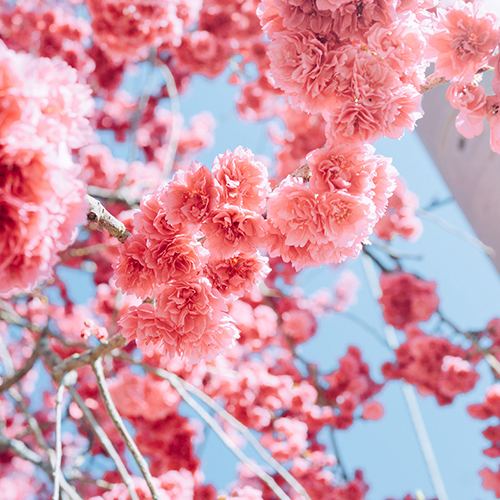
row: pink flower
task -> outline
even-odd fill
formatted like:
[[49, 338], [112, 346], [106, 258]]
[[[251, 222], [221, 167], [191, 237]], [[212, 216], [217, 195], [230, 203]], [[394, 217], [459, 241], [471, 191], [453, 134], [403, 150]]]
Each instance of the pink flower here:
[[414, 384], [422, 395], [434, 394], [439, 405], [449, 405], [459, 393], [464, 393], [473, 389], [480, 376], [475, 372], [473, 365], [464, 359], [468, 353], [461, 348], [451, 343], [446, 338], [438, 338], [425, 334], [415, 326], [407, 328], [407, 341], [396, 350], [397, 362], [393, 364], [385, 363], [382, 367], [382, 373], [389, 379], [403, 379], [410, 384]]
[[412, 323], [416, 323], [422, 321], [427, 321], [438, 308], [439, 300], [435, 292], [436, 282], [427, 282], [418, 278], [412, 274], [401, 272], [395, 273], [382, 273], [380, 282], [382, 293], [380, 300], [383, 310], [384, 317], [387, 322], [397, 328], [403, 328]]
[[496, 498], [500, 498], [500, 467], [498, 472], [494, 472], [488, 468], [483, 468], [479, 473], [483, 480], [482, 485], [484, 489], [493, 491]]
[[163, 343], [166, 332], [163, 328], [159, 328], [160, 324], [158, 320], [154, 306], [150, 303], [144, 303], [137, 306], [131, 306], [128, 312], [119, 319], [118, 324], [122, 327], [121, 334], [129, 341], [135, 340], [141, 351], [146, 353], [157, 347]]
[[270, 193], [270, 188], [267, 176], [267, 168], [260, 162], [256, 161], [251, 151], [238, 146], [234, 152], [228, 151], [215, 159], [212, 169], [215, 178], [221, 186], [221, 203], [237, 206], [245, 209], [261, 213], [263, 211], [267, 197]]
[[326, 145], [309, 153], [306, 158], [308, 164], [311, 170], [311, 178], [309, 184], [312, 190], [318, 193], [336, 190], [342, 190], [354, 196], [361, 196], [371, 188], [372, 184], [373, 167], [369, 164], [374, 162], [368, 156], [369, 150], [365, 147], [358, 147], [347, 144], [341, 144], [337, 145], [328, 143]]
[[271, 227], [283, 236], [285, 244], [300, 247], [304, 247], [308, 242], [316, 243], [328, 241], [324, 231], [324, 220], [318, 209], [318, 200], [313, 191], [303, 184], [301, 179], [295, 178], [289, 176], [274, 190], [268, 201], [267, 221]]
[[295, 345], [306, 341], [316, 333], [317, 323], [313, 315], [310, 311], [301, 309], [291, 309], [291, 310], [283, 312], [282, 317], [283, 321], [281, 327], [284, 334], [291, 339]]
[[334, 42], [321, 42], [314, 34], [306, 31], [298, 32], [283, 31], [275, 34], [268, 48], [268, 54], [271, 61], [271, 71], [276, 84], [280, 88], [302, 109], [311, 113], [334, 109], [339, 102], [336, 92], [339, 87], [337, 73], [347, 57], [345, 51], [336, 51]]
[[497, 21], [493, 15], [482, 11], [479, 3], [465, 3], [460, 1], [451, 8], [444, 10], [439, 9], [435, 30], [428, 38], [428, 49], [426, 55], [435, 61], [436, 74], [449, 80], [471, 82], [476, 72], [485, 65], [499, 42], [499, 33], [496, 25]]
[[160, 189], [154, 193], [145, 195], [141, 200], [140, 205], [140, 212], [135, 213], [134, 218], [134, 226], [137, 232], [142, 234], [148, 241], [156, 240], [171, 239], [178, 235], [186, 232], [187, 228], [179, 224], [174, 226], [168, 222], [168, 210], [163, 205], [161, 200], [165, 198], [164, 190]]
[[493, 151], [500, 154], [500, 97], [495, 95], [491, 96], [486, 96], [486, 118], [490, 126], [490, 146]]
[[87, 6], [92, 19], [92, 27], [95, 37], [114, 55], [121, 57], [147, 57], [147, 47], [155, 47], [167, 43], [174, 45], [179, 45], [182, 32], [183, 23], [178, 17], [177, 2], [166, 3], [160, 0], [149, 0], [140, 2], [133, 0], [106, 0], [102, 2], [95, 0], [86, 0]]
[[213, 211], [210, 218], [205, 221], [202, 226], [202, 230], [206, 236], [205, 247], [210, 251], [213, 256], [222, 259], [228, 258], [240, 253], [250, 254], [254, 252], [257, 246], [261, 244], [264, 234], [265, 222], [261, 216], [254, 212], [226, 204]]
[[147, 243], [145, 237], [141, 234], [135, 234], [127, 238], [124, 244], [119, 247], [120, 254], [114, 266], [116, 279], [116, 286], [120, 287], [125, 293], [134, 293], [142, 298], [146, 297], [151, 294], [156, 284], [155, 276], [153, 270], [147, 266], [145, 259], [145, 255], [147, 251]]
[[217, 291], [213, 290], [207, 278], [195, 278], [187, 277], [187, 279], [169, 282], [157, 295], [157, 315], [163, 321], [168, 334], [168, 338], [163, 339], [163, 347], [172, 358], [175, 354], [183, 355], [191, 362], [195, 362], [201, 359], [210, 359], [217, 355], [223, 350], [229, 348], [237, 337], [237, 331], [226, 313], [227, 309], [224, 299]]
[[161, 202], [168, 210], [168, 219], [170, 223], [177, 224], [197, 226], [203, 222], [217, 206], [219, 194], [211, 172], [204, 166], [194, 161], [188, 171], [178, 171], [164, 192]]
[[158, 284], [165, 283], [172, 279], [181, 279], [187, 276], [194, 276], [201, 271], [201, 267], [208, 258], [208, 253], [194, 238], [187, 235], [180, 234], [171, 238], [165, 238], [161, 240], [154, 239], [150, 240], [147, 250], [144, 255], [146, 266], [154, 272], [155, 280]]
[[459, 110], [460, 112], [455, 121], [457, 130], [466, 138], [471, 138], [481, 134], [483, 130], [483, 119], [486, 115], [486, 95], [483, 87], [474, 83], [452, 83], [448, 88], [446, 96], [452, 107]]
[[237, 296], [241, 296], [255, 284], [259, 280], [263, 278], [271, 271], [267, 265], [267, 259], [258, 254], [247, 255], [245, 254], [238, 254], [234, 256], [226, 259], [220, 260], [210, 259], [206, 268], [206, 274], [215, 289], [219, 291], [223, 297]]
[[369, 198], [365, 197], [356, 197], [341, 191], [335, 192], [325, 193], [318, 198], [318, 211], [323, 217], [324, 225], [323, 230], [328, 240], [338, 247], [342, 247], [349, 246], [369, 236], [373, 230], [374, 225], [376, 221], [375, 206]]

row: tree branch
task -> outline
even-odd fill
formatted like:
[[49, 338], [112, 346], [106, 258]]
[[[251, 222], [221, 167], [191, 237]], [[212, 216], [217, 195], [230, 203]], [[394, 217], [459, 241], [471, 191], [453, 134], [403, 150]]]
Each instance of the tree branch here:
[[74, 387], [70, 386], [68, 389], [73, 399], [77, 404], [83, 413], [85, 417], [91, 426], [103, 447], [110, 457], [115, 463], [117, 470], [126, 486], [128, 490], [131, 500], [140, 500], [135, 490], [132, 479], [125, 466], [121, 458], [106, 433], [95, 419], [92, 413]]
[[116, 238], [123, 243], [130, 235], [125, 226], [125, 225], [108, 212], [98, 200], [88, 194], [85, 195], [85, 199], [90, 205], [87, 217], [91, 230], [100, 227], [108, 231], [111, 236]]
[[153, 500], [160, 500], [147, 464], [136, 444], [128, 432], [124, 424], [122, 419], [115, 406], [105, 380], [102, 364], [102, 359], [98, 357], [92, 365], [94, 373], [96, 377], [100, 394], [108, 414], [134, 458], [150, 490]]

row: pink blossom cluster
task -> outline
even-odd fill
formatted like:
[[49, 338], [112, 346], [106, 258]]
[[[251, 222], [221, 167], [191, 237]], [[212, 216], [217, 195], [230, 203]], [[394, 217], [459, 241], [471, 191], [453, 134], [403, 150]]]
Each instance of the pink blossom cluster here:
[[92, 101], [89, 88], [77, 82], [77, 72], [64, 63], [55, 63], [47, 59], [11, 51], [0, 41], [0, 177], [0, 292], [8, 292], [15, 288], [26, 289], [33, 286], [39, 280], [50, 276], [58, 259], [57, 253], [73, 241], [76, 226], [85, 220], [84, 185], [74, 177], [76, 173], [69, 149], [82, 147], [91, 136], [91, 130], [86, 116], [92, 111]]
[[382, 307], [385, 321], [389, 324], [397, 328], [402, 329], [409, 325], [423, 321], [427, 321], [438, 308], [439, 299], [435, 292], [436, 286], [436, 282], [427, 282], [419, 278], [412, 274], [403, 272], [395, 272], [391, 273], [382, 273], [380, 281], [382, 295], [379, 300]]
[[336, 145], [328, 142], [324, 147], [310, 152], [307, 157], [311, 175], [308, 187], [300, 178], [289, 176], [272, 192], [267, 204], [267, 221], [269, 225], [268, 250], [271, 257], [280, 257], [286, 262], [291, 262], [298, 271], [304, 267], [343, 261], [348, 257], [356, 257], [379, 219], [383, 215], [390, 195], [394, 189], [396, 172], [387, 158], [374, 154], [374, 149], [368, 145]]
[[403, 379], [407, 382], [416, 386], [419, 392], [423, 395], [434, 394], [439, 405], [446, 405], [452, 403], [457, 394], [472, 391], [480, 375], [474, 369], [473, 363], [468, 360], [469, 356], [467, 351], [451, 343], [447, 339], [434, 337], [426, 334], [414, 326], [410, 326], [405, 331], [407, 335], [407, 341], [396, 350], [397, 363], [385, 363], [382, 367], [383, 374], [389, 379]]
[[275, 83], [296, 106], [311, 113], [322, 112], [328, 123], [327, 132], [328, 140], [338, 143], [345, 141], [364, 143], [373, 142], [382, 135], [394, 138], [401, 137], [405, 127], [412, 130], [417, 119], [421, 116], [419, 86], [423, 81], [425, 37], [421, 34], [419, 12], [425, 2], [417, 2], [408, 5], [386, 1], [320, 1], [315, 3], [301, 1], [290, 4], [282, 0], [264, 0], [259, 7], [259, 14], [265, 33], [271, 40], [267, 50], [271, 63], [271, 72]]
[[188, 171], [178, 171], [171, 182], [141, 201], [141, 211], [134, 217], [135, 233], [124, 243], [115, 267], [118, 286], [128, 293], [134, 293], [143, 299], [151, 297], [156, 305], [148, 301], [132, 309], [121, 321], [124, 336], [129, 340], [135, 339], [141, 349], [159, 348], [169, 355], [184, 355], [193, 362], [202, 359], [209, 359], [230, 346], [238, 333], [227, 313], [226, 300], [234, 296], [240, 296], [268, 271], [266, 261], [256, 249], [264, 243], [265, 222], [262, 216], [267, 196], [270, 190], [265, 167], [253, 157], [250, 151], [239, 147], [233, 152], [228, 151], [215, 159], [212, 173], [204, 166], [193, 163]]
[[[500, 384], [496, 383], [487, 389], [484, 402], [479, 404], [470, 405], [467, 409], [470, 415], [474, 418], [485, 420], [493, 417], [500, 418]], [[486, 456], [496, 458], [500, 457], [500, 425], [491, 425], [483, 431], [483, 436], [491, 442], [491, 446], [483, 452]], [[494, 491], [496, 498], [500, 498], [500, 470], [495, 472], [489, 468], [484, 468], [479, 473], [483, 480], [483, 488]]]
[[178, 0], [166, 3], [160, 0], [107, 0], [103, 2], [92, 0], [86, 0], [87, 7], [92, 18], [91, 24], [94, 36], [100, 45], [111, 55], [119, 59], [128, 58], [146, 58], [148, 54], [148, 48], [162, 46], [166, 48], [178, 46], [181, 42], [183, 31], [196, 22], [201, 5], [200, 1], [188, 1]]

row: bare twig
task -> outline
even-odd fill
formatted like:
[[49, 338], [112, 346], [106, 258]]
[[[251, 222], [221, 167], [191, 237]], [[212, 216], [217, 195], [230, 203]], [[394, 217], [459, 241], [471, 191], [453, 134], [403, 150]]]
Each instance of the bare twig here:
[[115, 463], [117, 470], [125, 484], [128, 490], [131, 500], [139, 500], [138, 496], [135, 490], [132, 479], [118, 453], [115, 449], [111, 441], [108, 437], [106, 433], [95, 419], [92, 413], [74, 387], [72, 386], [68, 388], [68, 389], [73, 399], [77, 404], [81, 410], [97, 436], [103, 447], [110, 457]]
[[430, 74], [426, 79], [424, 84], [420, 87], [419, 92], [422, 94], [441, 84], [446, 82], [448, 80], [444, 77], [440, 77], [435, 75], [436, 74]]
[[144, 458], [140, 452], [136, 444], [128, 432], [124, 424], [122, 419], [115, 406], [105, 380], [102, 364], [102, 359], [98, 357], [93, 364], [93, 370], [96, 377], [99, 390], [101, 397], [106, 408], [107, 412], [121, 436], [124, 442], [132, 454], [150, 490], [153, 500], [159, 500], [159, 496], [153, 483], [153, 479], [150, 472], [147, 464]]
[[234, 417], [208, 395], [193, 385], [174, 374], [160, 368], [156, 368], [140, 361], [136, 361], [126, 353], [120, 353], [116, 356], [143, 367], [148, 372], [153, 373], [159, 377], [169, 381], [173, 386], [172, 381], [181, 385], [189, 392], [193, 394], [204, 403], [208, 406], [222, 418], [240, 432], [254, 448], [261, 457], [279, 473], [282, 477], [303, 499], [310, 500], [310, 498], [303, 486], [276, 460], [269, 453], [253, 435], [247, 427]]
[[[52, 376], [58, 383], [63, 375], [68, 372], [80, 368], [84, 366], [93, 364], [97, 359], [116, 348], [123, 347], [127, 342], [125, 338], [120, 334], [116, 334], [94, 348], [89, 349], [80, 354], [74, 354], [64, 360], [54, 359], [55, 363], [51, 367]], [[44, 354], [47, 355], [54, 354], [52, 351], [48, 352], [45, 350]]]
[[130, 235], [123, 223], [110, 214], [98, 200], [87, 194], [85, 195], [85, 199], [90, 205], [87, 217], [89, 221], [91, 229], [103, 228], [107, 230], [111, 237], [116, 237], [122, 244]]
[[[22, 441], [15, 439], [9, 439], [0, 433], [0, 448], [7, 448], [15, 455], [38, 466], [53, 480], [52, 469], [51, 465], [47, 462], [37, 453], [29, 449]], [[60, 478], [61, 487], [71, 500], [83, 500], [74, 489], [73, 487], [66, 482], [64, 478]]]
[[172, 126], [170, 134], [168, 147], [163, 166], [162, 179], [167, 179], [172, 170], [182, 129], [180, 101], [174, 77], [168, 65], [159, 59], [156, 59], [155, 63], [161, 70], [166, 83], [169, 96], [172, 116]]
[[56, 394], [56, 412], [55, 433], [56, 435], [55, 458], [53, 466], [54, 470], [54, 487], [53, 500], [59, 500], [60, 479], [63, 478], [61, 467], [62, 459], [62, 438], [61, 434], [62, 422], [62, 405], [65, 388], [69, 385], [73, 385], [76, 381], [76, 372], [68, 372], [62, 379]]
[[494, 249], [483, 243], [481, 240], [462, 230], [435, 214], [421, 209], [417, 209], [416, 214], [420, 217], [429, 220], [451, 234], [452, 234], [469, 243], [485, 252], [488, 256], [493, 256], [495, 253]]
[[211, 415], [195, 400], [192, 397], [180, 382], [178, 377], [169, 377], [169, 373], [161, 369], [160, 373], [164, 372], [164, 374], [174, 389], [178, 392], [182, 399], [198, 413], [203, 420], [207, 423], [226, 446], [237, 458], [254, 472], [275, 494], [281, 500], [290, 500], [290, 497], [286, 494], [269, 474], [262, 470], [262, 468], [248, 458], [231, 439], [228, 435]]
[[30, 371], [41, 354], [40, 341], [38, 341], [30, 357], [26, 360], [21, 368], [12, 374], [4, 380], [0, 386], [0, 393], [10, 388], [17, 383]]
[[[410, 414], [411, 418], [427, 468], [432, 483], [438, 500], [448, 500], [448, 496], [446, 490], [432, 446], [418, 403], [415, 393], [415, 389], [409, 384], [403, 381], [402, 388], [406, 404]], [[362, 257], [362, 263], [374, 298], [378, 299], [381, 294], [378, 278], [375, 269], [373, 258], [366, 253]], [[394, 328], [390, 325], [385, 325], [385, 332], [388, 345], [395, 350], [400, 346]]]
[[330, 430], [330, 436], [334, 453], [336, 457], [338, 467], [339, 467], [343, 478], [346, 482], [348, 481], [348, 477], [342, 460], [340, 456], [340, 451], [336, 440], [335, 431], [333, 427], [334, 426], [329, 426]]

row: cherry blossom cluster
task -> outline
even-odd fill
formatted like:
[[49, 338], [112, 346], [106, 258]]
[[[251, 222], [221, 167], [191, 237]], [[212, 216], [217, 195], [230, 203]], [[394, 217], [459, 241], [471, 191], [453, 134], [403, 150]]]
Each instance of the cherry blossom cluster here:
[[438, 307], [439, 299], [435, 292], [436, 286], [436, 282], [427, 282], [419, 278], [412, 274], [403, 272], [395, 272], [391, 273], [382, 273], [380, 283], [382, 294], [380, 301], [383, 311], [384, 318], [387, 323], [397, 328], [403, 329], [409, 325], [428, 320]]
[[[490, 137], [490, 144], [493, 151], [500, 153], [500, 130], [497, 117], [499, 100], [498, 69], [499, 60], [498, 47], [500, 40], [500, 24], [497, 16], [486, 10], [480, 2], [468, 2], [458, 1], [447, 9], [437, 9], [436, 15], [431, 18], [426, 55], [435, 65], [436, 76], [441, 76], [452, 82], [447, 92], [447, 98], [452, 106], [460, 111], [456, 119], [456, 128], [465, 138], [471, 138], [483, 132], [484, 117], [489, 122], [491, 130]], [[489, 66], [494, 66], [493, 95], [487, 96], [484, 88], [480, 84], [480, 73]]]
[[423, 58], [425, 40], [420, 29], [420, 11], [431, 2], [375, 2], [347, 0], [342, 2], [322, 1], [314, 3], [307, 1], [296, 2], [292, 5], [281, 0], [267, 0], [261, 3], [259, 14], [265, 32], [271, 40], [267, 50], [271, 63], [271, 72], [276, 84], [296, 106], [311, 113], [322, 112], [327, 122], [327, 138], [338, 143], [345, 141], [363, 143], [376, 141], [382, 134], [392, 138], [401, 137], [405, 127], [412, 131], [417, 119], [421, 116], [419, 87], [423, 82], [423, 71], [427, 63]]
[[53, 267], [58, 260], [57, 253], [73, 241], [76, 227], [85, 220], [84, 185], [75, 178], [75, 167], [70, 154], [70, 149], [80, 147], [91, 138], [91, 130], [86, 116], [92, 111], [92, 101], [89, 88], [77, 82], [77, 73], [63, 62], [55, 63], [45, 58], [38, 59], [33, 56], [9, 50], [0, 40], [0, 70], [2, 77], [0, 84], [0, 214], [0, 292], [8, 292], [16, 288], [25, 289], [33, 286], [38, 280], [52, 275]]
[[274, 190], [267, 203], [267, 221], [269, 225], [268, 250], [271, 257], [279, 256], [286, 262], [290, 261], [296, 269], [322, 264], [343, 262], [347, 257], [356, 257], [376, 224], [385, 211], [388, 199], [395, 187], [396, 171], [387, 158], [374, 154], [374, 149], [368, 145], [335, 145], [328, 142], [324, 147], [310, 152], [307, 159], [311, 174], [308, 187], [300, 178], [289, 176]]
[[382, 373], [389, 379], [403, 379], [407, 382], [415, 385], [419, 392], [423, 395], [433, 394], [440, 405], [446, 405], [452, 403], [457, 394], [472, 391], [480, 375], [475, 371], [472, 357], [473, 351], [468, 352], [444, 338], [439, 338], [426, 334], [415, 326], [406, 327], [407, 341], [396, 350], [396, 364], [386, 363], [382, 366]]
[[227, 313], [226, 299], [241, 295], [268, 271], [266, 261], [256, 249], [264, 243], [265, 223], [262, 215], [270, 189], [265, 167], [253, 157], [250, 151], [240, 147], [233, 152], [228, 151], [216, 158], [212, 173], [204, 166], [193, 163], [188, 171], [178, 171], [170, 183], [141, 201], [141, 210], [134, 218], [135, 232], [120, 250], [120, 256], [116, 264], [117, 285], [127, 292], [132, 292], [144, 299], [150, 297], [156, 305], [148, 301], [132, 309], [122, 321], [124, 337], [137, 340], [142, 349], [157, 347], [172, 356], [177, 354], [184, 355], [192, 361], [211, 358], [234, 343], [237, 332]]

